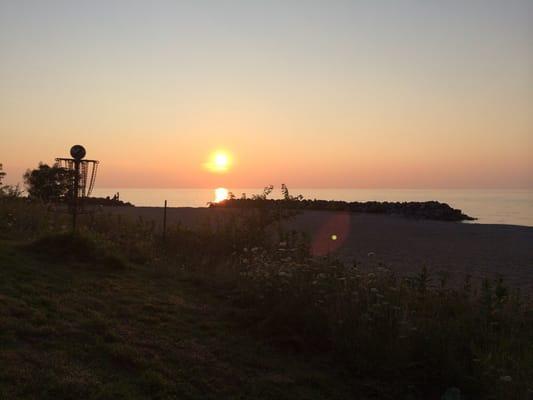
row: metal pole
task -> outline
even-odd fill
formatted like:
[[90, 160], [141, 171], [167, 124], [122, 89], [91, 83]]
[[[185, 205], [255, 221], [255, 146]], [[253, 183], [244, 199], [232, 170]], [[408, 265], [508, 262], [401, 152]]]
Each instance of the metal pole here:
[[77, 220], [78, 202], [79, 183], [80, 173], [80, 160], [75, 159], [74, 162], [75, 167], [74, 186], [73, 200], [72, 209], [72, 230], [74, 234], [76, 231]]
[[166, 229], [167, 211], [167, 200], [165, 200], [164, 205], [164, 210], [163, 227], [163, 241], [165, 241], [166, 237]]

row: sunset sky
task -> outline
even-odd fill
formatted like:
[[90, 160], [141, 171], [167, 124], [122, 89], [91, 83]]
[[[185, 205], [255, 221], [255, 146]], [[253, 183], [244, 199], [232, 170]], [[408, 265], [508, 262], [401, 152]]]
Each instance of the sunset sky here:
[[[291, 187], [409, 188], [533, 188], [533, 0], [391, 1], [218, 0], [170, 1], [54, 1], [0, 0], [0, 160], [7, 174], [7, 183], [17, 183], [26, 169], [68, 154], [71, 144], [85, 145], [88, 158], [101, 160], [97, 187], [257, 187], [284, 182]], [[212, 168], [212, 156], [217, 150], [228, 156], [229, 165]]]

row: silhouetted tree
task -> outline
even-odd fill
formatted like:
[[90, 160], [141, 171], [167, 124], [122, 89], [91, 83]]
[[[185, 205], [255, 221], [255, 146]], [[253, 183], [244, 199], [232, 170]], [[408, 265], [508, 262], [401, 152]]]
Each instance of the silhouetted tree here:
[[20, 189], [19, 184], [15, 185], [3, 185], [3, 179], [6, 175], [6, 174], [3, 170], [3, 166], [0, 162], [0, 197], [12, 197], [10, 198], [17, 197], [21, 197], [23, 191]]
[[253, 194], [252, 199], [257, 200], [266, 200], [269, 194], [273, 191], [274, 187], [273, 185], [269, 185], [263, 189], [263, 193], [259, 195], [254, 195]]
[[38, 168], [33, 170], [27, 170], [23, 176], [29, 197], [34, 199], [38, 199], [45, 202], [53, 202], [62, 200], [67, 196], [72, 186], [74, 172], [64, 168], [55, 165], [51, 167], [47, 164], [39, 163]]
[[290, 195], [288, 188], [285, 184], [282, 184], [281, 186], [282, 196], [283, 194], [283, 199], [287, 201], [299, 201], [303, 200], [303, 195], [294, 196]]
[[0, 162], [0, 186], [2, 186], [3, 182], [3, 178], [4, 178], [6, 174], [7, 173], [3, 172], [3, 166]]

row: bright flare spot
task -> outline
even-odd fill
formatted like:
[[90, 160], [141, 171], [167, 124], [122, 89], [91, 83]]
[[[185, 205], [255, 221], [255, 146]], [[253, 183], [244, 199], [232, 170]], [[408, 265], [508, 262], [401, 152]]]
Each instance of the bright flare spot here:
[[228, 171], [231, 164], [231, 157], [227, 152], [223, 151], [215, 151], [211, 156], [209, 161], [205, 165], [208, 170], [215, 172], [222, 173]]
[[227, 199], [229, 193], [227, 189], [225, 188], [220, 187], [215, 189], [215, 202], [220, 202]]
[[331, 240], [335, 241], [336, 239], [337, 241], [337, 235], [333, 234], [332, 236], [331, 234]]

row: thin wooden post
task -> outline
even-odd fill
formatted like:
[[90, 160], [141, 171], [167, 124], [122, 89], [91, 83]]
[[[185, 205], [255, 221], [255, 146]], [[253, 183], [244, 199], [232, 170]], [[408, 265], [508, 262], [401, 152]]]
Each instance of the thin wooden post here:
[[167, 211], [167, 200], [165, 200], [164, 204], [164, 208], [163, 225], [163, 241], [165, 241], [166, 237], [166, 229]]

